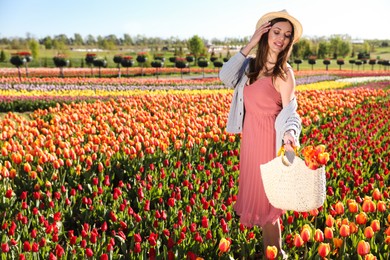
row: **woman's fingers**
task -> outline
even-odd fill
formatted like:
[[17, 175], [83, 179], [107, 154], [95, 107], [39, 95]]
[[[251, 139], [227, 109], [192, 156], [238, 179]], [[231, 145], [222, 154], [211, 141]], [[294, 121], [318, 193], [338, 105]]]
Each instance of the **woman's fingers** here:
[[270, 22], [265, 22], [267, 23], [262, 24], [254, 33], [251, 39], [251, 42], [255, 43], [253, 44], [255, 45], [259, 42], [261, 38], [264, 33], [268, 32], [271, 27], [270, 24]]
[[267, 22], [263, 24], [258, 28], [258, 32], [259, 31], [263, 34], [268, 31], [271, 27], [270, 22]]

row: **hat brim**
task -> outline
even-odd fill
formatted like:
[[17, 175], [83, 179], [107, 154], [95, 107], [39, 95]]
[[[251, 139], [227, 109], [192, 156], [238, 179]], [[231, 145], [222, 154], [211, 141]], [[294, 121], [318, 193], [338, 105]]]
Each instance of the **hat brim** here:
[[299, 40], [302, 35], [303, 30], [302, 27], [301, 23], [294, 17], [287, 13], [287, 11], [283, 10], [284, 11], [275, 12], [271, 12], [264, 15], [259, 19], [256, 25], [256, 29], [257, 29], [263, 24], [274, 19], [279, 18], [284, 18], [290, 21], [294, 27], [294, 36], [293, 43], [295, 43]]

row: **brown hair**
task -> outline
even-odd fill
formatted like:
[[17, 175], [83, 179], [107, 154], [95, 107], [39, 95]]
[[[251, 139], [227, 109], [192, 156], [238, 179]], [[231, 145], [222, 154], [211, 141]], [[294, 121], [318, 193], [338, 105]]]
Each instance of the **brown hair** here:
[[[247, 75], [250, 80], [250, 84], [255, 82], [261, 70], [265, 67], [267, 59], [269, 48], [268, 41], [269, 31], [264, 33], [259, 41], [258, 46], [256, 53], [256, 57], [250, 60], [249, 67], [249, 71]], [[289, 57], [291, 48], [292, 48], [294, 36], [294, 27], [288, 19], [282, 18], [276, 18], [270, 21], [270, 27], [279, 22], [286, 22], [286, 21], [290, 23], [292, 27], [292, 31], [289, 42], [285, 49], [281, 52], [278, 55], [276, 63], [272, 71], [266, 71], [265, 74], [267, 76], [272, 76], [273, 78], [280, 77], [285, 80], [286, 74], [284, 70], [283, 71], [283, 66], [287, 61]]]

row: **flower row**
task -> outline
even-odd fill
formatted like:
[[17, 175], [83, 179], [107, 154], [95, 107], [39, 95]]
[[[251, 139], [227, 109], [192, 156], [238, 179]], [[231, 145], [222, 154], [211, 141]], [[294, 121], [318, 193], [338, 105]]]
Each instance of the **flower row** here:
[[[103, 101], [64, 104], [31, 113], [29, 119], [10, 112], [0, 122], [0, 174], [1, 178], [0, 195], [4, 198], [0, 204], [2, 215], [0, 225], [1, 250], [10, 258], [38, 256], [76, 259], [82, 257], [109, 259], [133, 259], [148, 258], [175, 259], [200, 257], [205, 259], [251, 257], [262, 251], [260, 229], [242, 226], [232, 207], [236, 199], [239, 164], [239, 137], [224, 132], [232, 92], [228, 90], [192, 91], [139, 91], [130, 96]], [[370, 254], [384, 258], [389, 249], [389, 168], [389, 159], [386, 155], [390, 145], [388, 108], [390, 104], [388, 91], [372, 87], [344, 90], [298, 91], [299, 112], [305, 122], [301, 142], [303, 146], [318, 143], [326, 144], [330, 160], [327, 166], [327, 197], [324, 207], [308, 213], [288, 212], [282, 217], [283, 238], [288, 255], [299, 257], [337, 257], [347, 254], [351, 259]], [[221, 240], [225, 246], [218, 248]], [[368, 251], [365, 242], [370, 244]]]

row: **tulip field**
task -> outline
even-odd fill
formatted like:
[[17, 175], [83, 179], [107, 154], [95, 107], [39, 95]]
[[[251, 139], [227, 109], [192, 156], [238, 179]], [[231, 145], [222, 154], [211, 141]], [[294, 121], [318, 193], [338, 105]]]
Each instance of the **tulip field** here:
[[[0, 78], [0, 231], [1, 259], [249, 259], [274, 258], [277, 253], [271, 246], [264, 252], [262, 245], [262, 231], [259, 227], [248, 228], [241, 224], [233, 209], [238, 189], [240, 135], [228, 134], [225, 130], [227, 117], [233, 90], [225, 88], [218, 78], [184, 80], [180, 79], [128, 78], [82, 78], [33, 77], [20, 79], [13, 75]], [[298, 71], [297, 79], [298, 112], [302, 119], [301, 147], [324, 144], [330, 159], [326, 166], [327, 194], [324, 206], [310, 212], [287, 211], [281, 216], [283, 247], [290, 259], [390, 259], [390, 73], [386, 71], [373, 72], [329, 71], [322, 73]]]

